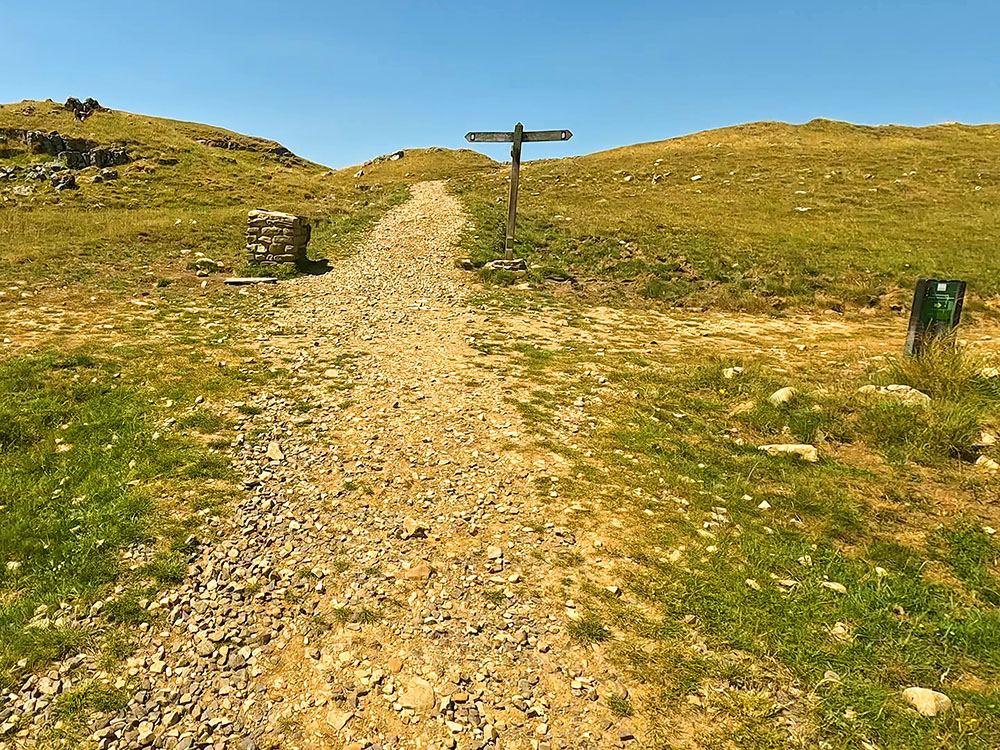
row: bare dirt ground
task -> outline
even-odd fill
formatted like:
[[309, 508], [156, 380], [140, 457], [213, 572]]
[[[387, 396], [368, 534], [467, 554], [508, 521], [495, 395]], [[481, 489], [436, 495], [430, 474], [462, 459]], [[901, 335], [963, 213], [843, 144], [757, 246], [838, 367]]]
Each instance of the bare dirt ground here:
[[[308, 401], [317, 405], [304, 420], [286, 412], [288, 405], [268, 401], [268, 419], [295, 425], [270, 436], [286, 459], [248, 455], [248, 468], [273, 474], [259, 486], [257, 502], [273, 499], [280, 511], [271, 525], [282, 544], [271, 565], [320, 572], [322, 587], [306, 620], [292, 621], [269, 659], [266, 676], [270, 719], [291, 718], [295, 746], [335, 747], [344, 742], [400, 747], [504, 746], [509, 747], [615, 746], [630, 735], [595, 698], [612, 679], [598, 653], [570, 647], [566, 635], [567, 605], [548, 596], [546, 557], [573, 546], [572, 535], [543, 517], [531, 480], [558, 469], [558, 457], [524, 452], [521, 425], [502, 380], [476, 361], [483, 358], [467, 343], [467, 336], [488, 321], [465, 304], [471, 288], [454, 266], [455, 245], [465, 217], [442, 183], [416, 185], [412, 201], [388, 214], [358, 255], [319, 278], [300, 279], [288, 291], [288, 307], [277, 314], [277, 323], [293, 334], [263, 353], [288, 364], [304, 381]], [[296, 520], [304, 526], [290, 539], [286, 524]], [[317, 635], [316, 619], [334, 627]]]

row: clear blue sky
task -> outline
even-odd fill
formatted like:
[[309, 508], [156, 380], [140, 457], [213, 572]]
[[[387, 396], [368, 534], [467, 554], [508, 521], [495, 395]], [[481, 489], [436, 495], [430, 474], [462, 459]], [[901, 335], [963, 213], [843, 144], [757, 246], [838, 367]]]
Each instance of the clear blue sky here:
[[[278, 140], [302, 156], [333, 166], [352, 164], [398, 148], [436, 145], [461, 148], [467, 129], [509, 129], [519, 119], [529, 128], [569, 128], [576, 134], [570, 143], [526, 146], [525, 158], [580, 153], [754, 120], [772, 119], [799, 122], [819, 116], [868, 123], [997, 122], [1000, 112], [1000, 0], [942, 0], [927, 2], [872, 0], [797, 1], [701, 0], [647, 2], [522, 0], [449, 2], [302, 0], [266, 3], [247, 0], [104, 1], [50, 0], [42, 4], [9, 1], [0, 13], [0, 101], [93, 96], [112, 108], [208, 123]], [[507, 158], [507, 146], [481, 147], [491, 157]]]

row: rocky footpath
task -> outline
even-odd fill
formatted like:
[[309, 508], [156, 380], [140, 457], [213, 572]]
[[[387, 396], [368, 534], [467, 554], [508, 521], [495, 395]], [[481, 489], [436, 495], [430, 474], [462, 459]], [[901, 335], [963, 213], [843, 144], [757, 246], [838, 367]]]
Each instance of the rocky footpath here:
[[[572, 531], [558, 524], [535, 486], [562, 468], [557, 455], [534, 453], [511, 402], [509, 387], [468, 342], [491, 321], [464, 301], [473, 289], [454, 265], [455, 247], [464, 219], [461, 208], [440, 182], [415, 185], [412, 200], [388, 214], [356, 256], [334, 265], [329, 273], [251, 292], [275, 303], [270, 321], [246, 326], [265, 360], [289, 371], [291, 391], [262, 393], [245, 405], [237, 462], [247, 490], [231, 516], [205, 532], [219, 539], [194, 553], [185, 583], [142, 605], [159, 617], [121, 673], [105, 674], [83, 654], [32, 677], [8, 701], [0, 720], [14, 726], [16, 747], [32, 747], [52, 721], [52, 698], [86, 678], [134, 691], [126, 709], [95, 716], [89, 741], [99, 748], [344, 748], [378, 750], [413, 748], [606, 748], [641, 746], [630, 726], [609, 714], [606, 698], [627, 693], [597, 646], [580, 646], [569, 639], [566, 626], [579, 615], [574, 603], [561, 598], [555, 558], [578, 547]], [[546, 489], [544, 500], [557, 503], [557, 491]], [[100, 618], [100, 603], [82, 617]]]

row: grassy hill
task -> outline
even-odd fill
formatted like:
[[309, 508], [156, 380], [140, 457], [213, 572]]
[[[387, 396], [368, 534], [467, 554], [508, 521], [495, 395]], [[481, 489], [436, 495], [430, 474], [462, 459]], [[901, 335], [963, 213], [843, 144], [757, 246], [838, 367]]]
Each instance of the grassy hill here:
[[[1000, 126], [869, 127], [819, 120], [802, 125], [755, 123], [572, 158], [531, 162], [522, 171], [518, 252], [536, 266], [528, 277], [541, 284], [571, 279], [578, 290], [593, 296], [632, 296], [690, 306], [767, 311], [789, 307], [888, 306], [905, 300], [917, 277], [959, 277], [969, 280], [971, 293], [981, 299], [1000, 294], [1000, 270], [990, 260], [1000, 238]], [[459, 191], [475, 213], [478, 225], [468, 247], [479, 264], [494, 256], [503, 234], [506, 170], [500, 166], [461, 176]]]
[[[988, 260], [1000, 236], [1000, 126], [869, 127], [819, 120], [802, 125], [755, 123], [571, 158], [528, 162], [523, 166], [517, 252], [532, 264], [527, 279], [548, 290], [572, 290], [588, 298], [650, 300], [672, 305], [765, 311], [797, 307], [900, 307], [919, 275], [969, 279], [972, 300], [1000, 295], [1000, 272]], [[232, 268], [241, 266], [244, 213], [250, 207], [264, 207], [309, 215], [316, 222], [316, 253], [335, 252], [405, 194], [405, 185], [418, 179], [449, 178], [476, 220], [466, 240], [470, 255], [479, 266], [495, 256], [502, 242], [509, 169], [475, 152], [432, 149], [409, 151], [399, 161], [383, 160], [335, 171], [293, 156], [276, 143], [202, 125], [105, 110], [82, 122], [52, 101], [0, 105], [0, 128], [49, 131], [126, 149], [135, 160], [121, 167], [118, 181], [90, 184], [96, 168], [81, 171], [78, 190], [58, 192], [45, 181], [29, 184], [31, 195], [14, 195], [15, 180], [0, 180], [0, 271], [31, 285], [77, 284], [96, 278], [122, 291], [160, 275], [156, 268], [184, 269], [182, 251], [201, 252]], [[0, 143], [0, 167], [51, 161], [10, 139]], [[494, 282], [511, 283], [511, 275], [485, 274]]]
[[0, 179], [0, 274], [33, 292], [60, 286], [83, 296], [111, 291], [129, 295], [164, 278], [193, 285], [194, 273], [185, 273], [188, 258], [199, 251], [228, 267], [242, 266], [246, 211], [256, 207], [304, 214], [314, 220], [316, 253], [336, 253], [390, 206], [404, 199], [409, 181], [445, 177], [457, 168], [491, 163], [479, 154], [434, 149], [407, 151], [401, 160], [387, 163], [386, 180], [356, 179], [357, 167], [335, 171], [299, 158], [272, 142], [208, 126], [107, 110], [96, 113], [82, 122], [54, 101], [0, 105], [0, 134], [9, 134], [0, 144], [0, 165], [26, 168], [54, 161], [52, 156], [34, 152], [10, 131], [54, 131], [65, 137], [86, 139], [100, 147], [124, 148], [133, 160], [117, 168], [118, 180], [91, 183], [100, 170], [93, 166], [76, 172], [78, 189], [57, 191], [48, 180]]

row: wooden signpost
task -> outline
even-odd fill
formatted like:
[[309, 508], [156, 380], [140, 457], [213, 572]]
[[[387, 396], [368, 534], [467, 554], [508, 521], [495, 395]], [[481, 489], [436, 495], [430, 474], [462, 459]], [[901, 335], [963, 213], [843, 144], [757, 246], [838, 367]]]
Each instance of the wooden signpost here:
[[513, 254], [521, 148], [523, 142], [566, 141], [572, 137], [572, 131], [565, 130], [525, 131], [521, 122], [517, 124], [512, 132], [468, 132], [465, 137], [469, 143], [489, 143], [512, 142], [511, 155], [512, 159], [509, 207], [505, 243], [505, 266], [511, 269], [524, 267], [524, 261], [515, 261]]

